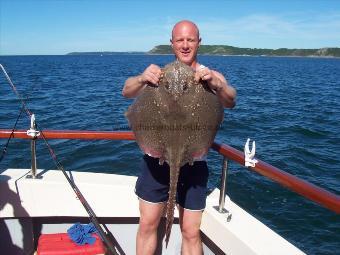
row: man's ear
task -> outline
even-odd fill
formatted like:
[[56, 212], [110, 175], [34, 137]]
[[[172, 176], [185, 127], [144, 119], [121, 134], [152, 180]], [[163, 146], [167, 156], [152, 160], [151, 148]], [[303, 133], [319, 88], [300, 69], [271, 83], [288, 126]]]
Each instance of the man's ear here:
[[199, 38], [198, 43], [199, 41], [198, 47], [200, 47], [201, 43], [201, 38]]
[[173, 42], [171, 38], [170, 41], [170, 46], [173, 47]]

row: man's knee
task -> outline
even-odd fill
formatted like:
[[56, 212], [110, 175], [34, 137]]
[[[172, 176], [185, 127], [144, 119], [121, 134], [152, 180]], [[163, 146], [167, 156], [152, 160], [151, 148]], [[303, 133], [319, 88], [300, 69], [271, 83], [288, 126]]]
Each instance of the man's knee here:
[[189, 241], [190, 240], [194, 241], [195, 240], [200, 240], [200, 228], [202, 215], [202, 211], [195, 211], [185, 210], [184, 208], [180, 207], [179, 208], [180, 214], [180, 218], [181, 230], [183, 238]]
[[156, 230], [160, 221], [164, 207], [164, 204], [150, 204], [146, 202], [141, 200], [140, 203], [140, 216], [139, 227], [139, 231], [143, 232], [151, 232]]
[[142, 233], [151, 232], [155, 231], [157, 229], [159, 222], [160, 221], [154, 218], [141, 217], [140, 220], [139, 224], [139, 228]]
[[200, 228], [194, 225], [184, 224], [183, 223], [182, 230], [182, 235], [184, 239], [189, 240], [199, 240], [200, 238]]

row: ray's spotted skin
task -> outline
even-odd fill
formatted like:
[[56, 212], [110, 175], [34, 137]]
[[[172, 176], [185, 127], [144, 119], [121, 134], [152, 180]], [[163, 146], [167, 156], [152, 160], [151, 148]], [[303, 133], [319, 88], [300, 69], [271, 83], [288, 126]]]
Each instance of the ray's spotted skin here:
[[177, 184], [180, 170], [181, 167], [187, 163], [192, 164], [195, 159], [203, 157], [208, 151], [215, 137], [217, 130], [223, 119], [223, 107], [217, 97], [203, 81], [195, 82], [195, 73], [191, 67], [178, 61], [174, 61], [163, 68], [159, 82], [159, 86], [147, 86], [128, 109], [126, 115], [130, 126], [135, 135], [138, 144], [144, 153], [159, 159], [159, 163], [163, 164], [165, 160], [170, 166], [170, 185], [166, 211], [166, 244], [168, 244], [174, 217], [174, 211], [176, 199]]

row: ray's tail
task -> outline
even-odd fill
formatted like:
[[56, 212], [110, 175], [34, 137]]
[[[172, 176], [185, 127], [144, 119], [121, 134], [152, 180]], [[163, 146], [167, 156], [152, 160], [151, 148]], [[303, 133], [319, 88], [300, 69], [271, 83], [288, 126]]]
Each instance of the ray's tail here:
[[179, 164], [170, 164], [170, 179], [169, 198], [167, 203], [166, 212], [166, 219], [165, 240], [166, 246], [167, 248], [168, 244], [174, 219], [174, 212], [176, 200], [177, 186], [178, 179], [180, 170]]

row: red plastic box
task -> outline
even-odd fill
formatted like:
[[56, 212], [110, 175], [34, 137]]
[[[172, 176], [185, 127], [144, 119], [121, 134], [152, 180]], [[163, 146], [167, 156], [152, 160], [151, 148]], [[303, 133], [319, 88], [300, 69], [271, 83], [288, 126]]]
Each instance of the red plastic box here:
[[93, 236], [97, 239], [93, 245], [88, 244], [82, 245], [78, 245], [72, 241], [69, 237], [67, 233], [58, 233], [56, 234], [43, 234], [39, 237], [37, 251], [37, 255], [90, 255], [105, 254], [105, 248], [102, 241], [98, 236], [99, 235], [93, 234]]

